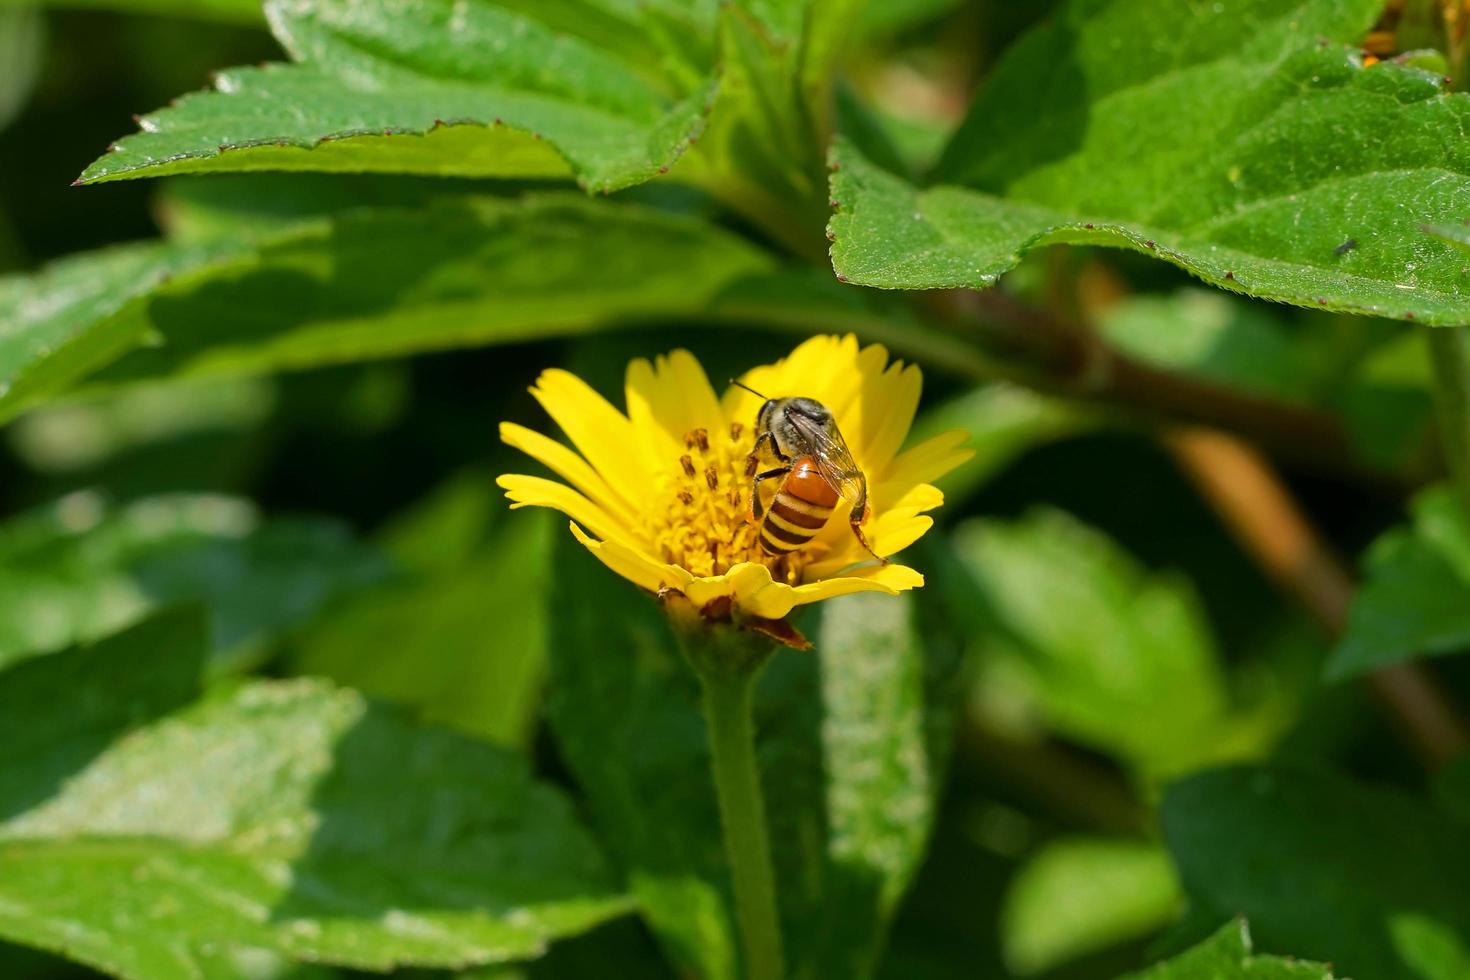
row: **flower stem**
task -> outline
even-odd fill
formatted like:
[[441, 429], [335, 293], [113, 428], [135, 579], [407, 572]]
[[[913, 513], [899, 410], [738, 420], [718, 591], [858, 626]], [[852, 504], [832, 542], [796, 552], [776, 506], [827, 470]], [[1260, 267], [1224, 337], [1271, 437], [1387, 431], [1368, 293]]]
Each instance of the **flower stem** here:
[[747, 980], [779, 980], [785, 974], [774, 877], [760, 777], [755, 754], [755, 734], [752, 719], [752, 695], [755, 682], [770, 656], [770, 647], [741, 641], [703, 645], [692, 637], [686, 649], [700, 679], [710, 742], [712, 772], [718, 799], [726, 855], [732, 879], [737, 919], [742, 936]]
[[1470, 327], [1456, 328], [1425, 328], [1426, 341], [1434, 374], [1437, 409], [1446, 462], [1467, 514], [1470, 518], [1470, 332]]

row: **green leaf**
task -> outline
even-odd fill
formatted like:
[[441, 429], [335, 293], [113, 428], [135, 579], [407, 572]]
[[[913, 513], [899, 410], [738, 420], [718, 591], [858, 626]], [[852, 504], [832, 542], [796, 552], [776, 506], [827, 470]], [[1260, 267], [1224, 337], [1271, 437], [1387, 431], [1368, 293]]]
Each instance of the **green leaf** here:
[[1279, 318], [1269, 306], [1244, 301], [1216, 291], [1189, 288], [1165, 295], [1141, 295], [1129, 297], [1101, 312], [1098, 329], [1114, 348], [1158, 366], [1192, 373], [1232, 386], [1252, 389], [1280, 400], [1317, 402], [1326, 396], [1332, 364], [1325, 342], [1313, 342], [1330, 330], [1301, 330]]
[[1392, 469], [1414, 465], [1428, 440], [1432, 412], [1431, 383], [1420, 339], [1410, 327], [1388, 320], [1332, 316], [1281, 310], [1221, 293], [1189, 287], [1167, 295], [1137, 295], [1125, 299], [1099, 313], [1099, 329], [1112, 346], [1144, 362], [1284, 400], [1314, 405], [1338, 415], [1364, 458]]
[[218, 21], [231, 24], [252, 25], [263, 23], [261, 0], [0, 0], [0, 7], [52, 6], [59, 8], [91, 8], [111, 10], [125, 14], [196, 18], [201, 20]]
[[385, 578], [391, 570], [380, 555], [354, 541], [340, 524], [320, 519], [262, 520], [251, 505], [231, 497], [163, 495], [111, 507], [95, 493], [83, 492], [0, 525], [0, 665], [111, 633], [169, 604], [201, 600], [209, 610], [209, 640], [216, 670], [248, 660], [283, 631], [307, 621], [334, 598]]
[[1366, 556], [1365, 581], [1354, 597], [1346, 630], [1324, 669], [1330, 680], [1342, 680], [1418, 656], [1455, 654], [1470, 650], [1470, 531], [1459, 499], [1450, 487], [1439, 487], [1422, 493], [1412, 504], [1412, 524], [1391, 529], [1375, 542]]
[[1019, 728], [1042, 726], [1119, 757], [1146, 781], [1157, 781], [1217, 759], [1255, 755], [1270, 741], [1279, 722], [1268, 704], [1256, 713], [1238, 711], [1230, 702], [1213, 638], [1192, 588], [1178, 576], [1149, 573], [1102, 534], [1057, 511], [1037, 510], [1018, 523], [970, 522], [955, 532], [956, 548], [979, 588], [971, 603], [982, 615], [981, 665], [976, 687], [986, 712]]
[[970, 436], [967, 445], [975, 454], [966, 464], [935, 481], [950, 507], [963, 503], [1025, 453], [1040, 446], [1087, 433], [1100, 424], [1089, 412], [1008, 383], [999, 382], [979, 386], [926, 410], [916, 421], [910, 440], [915, 443], [951, 430], [964, 429]]
[[524, 745], [530, 740], [539, 703], [545, 663], [547, 612], [541, 600], [549, 584], [551, 522], [533, 513], [501, 525], [495, 517], [506, 505], [490, 474], [468, 473], [449, 482], [387, 529], [381, 541], [386, 551], [414, 573], [406, 579], [360, 594], [323, 617], [297, 641], [295, 665], [300, 672], [324, 675], [375, 696], [414, 706], [423, 718], [507, 745]]
[[0, 278], [0, 321], [8, 326], [0, 336], [0, 421], [11, 417], [18, 409], [61, 390], [137, 345], [148, 331], [145, 309], [148, 295], [179, 274], [242, 254], [243, 249], [236, 243], [221, 241], [206, 245], [174, 246], [152, 243], [119, 247], [64, 259], [33, 275]]
[[1470, 97], [1446, 93], [1441, 76], [1388, 62], [1365, 68], [1353, 44], [1376, 21], [1380, 0], [1232, 0], [1180, 10], [1172, 0], [1074, 0], [1059, 18], [1018, 41], [988, 80], [938, 166], [939, 183], [923, 190], [876, 168], [847, 144], [836, 146], [831, 191], [839, 209], [830, 222], [834, 269], [853, 284], [910, 289], [989, 286], [1030, 248], [1061, 242], [1131, 248], [1167, 260], [1218, 286], [1295, 304], [1448, 324], [1470, 321], [1465, 256], [1420, 231], [1420, 225], [1470, 213], [1470, 171], [1457, 148]]
[[45, 40], [44, 24], [38, 12], [25, 6], [8, 10], [0, 2], [0, 130], [4, 129], [24, 108], [35, 85], [41, 66]]
[[627, 909], [599, 856], [559, 792], [535, 782], [519, 757], [442, 732], [416, 728], [351, 693], [320, 682], [255, 682], [155, 720], [101, 749], [98, 710], [140, 711], [139, 695], [120, 700], [117, 691], [177, 690], [197, 666], [205, 641], [201, 624], [185, 639], [175, 618], [147, 624], [104, 647], [30, 661], [0, 675], [0, 744], [24, 761], [43, 758], [57, 777], [63, 761], [71, 771], [39, 792], [11, 776], [18, 766], [6, 764], [0, 828], [0, 936], [60, 953], [129, 980], [194, 980], [240, 976], [229, 950], [257, 949], [377, 971], [405, 964], [452, 967], [535, 956], [554, 938], [580, 932]]
[[200, 693], [205, 650], [205, 624], [199, 608], [175, 608], [141, 622], [128, 631], [87, 646], [18, 664], [0, 673], [0, 826], [58, 793], [71, 777], [125, 733], [191, 703]]
[[[269, 381], [255, 378], [165, 381], [122, 389], [97, 398], [77, 398], [36, 409], [18, 418], [5, 433], [13, 453], [31, 470], [48, 475], [80, 473], [166, 447], [175, 447], [186, 440], [247, 434], [264, 424], [275, 405], [275, 390]], [[214, 458], [203, 462], [206, 467], [219, 461]]]
[[[958, 656], [954, 645], [927, 641], [917, 634], [913, 601], [865, 595], [822, 603], [815, 654], [780, 653], [765, 673], [757, 691], [756, 719], [788, 956], [794, 975], [863, 977], [872, 971], [888, 919], [923, 853], [942, 771]], [[697, 686], [652, 600], [641, 597], [574, 544], [560, 542], [554, 577], [549, 717], [564, 757], [585, 793], [595, 821], [623, 867], [642, 910], [679, 970], [696, 977], [736, 977], [735, 940]]]
[[0, 279], [0, 319], [15, 326], [0, 338], [0, 421], [79, 385], [96, 387], [162, 377], [261, 373], [588, 332], [669, 320], [688, 328], [733, 322], [808, 336], [813, 329], [849, 331], [965, 377], [986, 372], [986, 364], [965, 341], [931, 329], [892, 301], [842, 288], [816, 270], [782, 268], [772, 254], [703, 220], [642, 206], [553, 192], [515, 199], [459, 197], [419, 205], [352, 210], [301, 221], [282, 215], [243, 223], [225, 240], [139, 248], [121, 254], [133, 262], [132, 274], [114, 268], [118, 252], [81, 256], [36, 276]]
[[1117, 838], [1063, 838], [1049, 842], [1027, 862], [1008, 888], [1000, 928], [1007, 965], [1016, 973], [1026, 975], [1040, 973], [1077, 958], [1129, 940], [1142, 939], [1168, 924], [1176, 913], [1180, 894], [1166, 853], [1158, 844]]
[[1467, 826], [1391, 789], [1362, 786], [1339, 776], [1285, 768], [1233, 768], [1193, 776], [1169, 789], [1162, 810], [1164, 831], [1184, 888], [1199, 915], [1245, 915], [1263, 947], [1331, 962], [1347, 976], [1437, 980], [1450, 975], [1437, 970], [1451, 952], [1470, 950], [1470, 899], [1461, 884], [1470, 873]]
[[191, 95], [139, 121], [142, 132], [124, 139], [83, 173], [81, 183], [161, 174], [261, 170], [369, 171], [481, 177], [573, 175], [588, 190], [607, 191], [646, 181], [671, 167], [701, 130], [703, 109], [710, 96], [707, 61], [690, 65], [681, 46], [709, 37], [708, 17], [692, 5], [634, 5], [586, 0], [533, 4], [511, 0], [453, 3], [448, 0], [381, 0], [367, 8], [344, 0], [269, 0], [268, 22], [295, 62], [219, 73], [213, 91]]
[[962, 5], [962, 0], [871, 0], [862, 10], [858, 26], [859, 33], [866, 38], [873, 38], [909, 30], [949, 14]]
[[642, 207], [587, 200], [574, 194], [550, 194], [510, 201], [492, 198], [446, 200], [422, 209], [369, 209], [311, 221], [255, 243], [239, 238], [196, 245], [148, 246], [76, 257], [36, 276], [0, 280], [0, 320], [10, 328], [0, 337], [0, 420], [67, 389], [132, 351], [94, 381], [105, 382], [193, 373], [245, 373], [308, 367], [455, 347], [515, 341], [612, 325], [630, 317], [687, 317], [710, 309], [724, 290], [772, 268], [774, 259], [744, 240], [699, 221]]
[[1333, 980], [1334, 974], [1328, 965], [1269, 955], [1253, 955], [1251, 934], [1245, 919], [1239, 919], [1225, 925], [1211, 937], [1188, 951], [1170, 960], [1129, 976], [1126, 980], [1252, 980]]

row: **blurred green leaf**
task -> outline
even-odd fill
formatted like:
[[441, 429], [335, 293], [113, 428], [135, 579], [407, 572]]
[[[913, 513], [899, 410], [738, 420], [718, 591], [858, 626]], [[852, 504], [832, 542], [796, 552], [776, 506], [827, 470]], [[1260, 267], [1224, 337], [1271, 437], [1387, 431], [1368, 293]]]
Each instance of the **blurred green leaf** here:
[[505, 507], [491, 475], [473, 472], [451, 480], [385, 530], [380, 540], [385, 550], [413, 573], [406, 579], [357, 595], [325, 616], [298, 640], [297, 670], [324, 675], [372, 695], [414, 706], [425, 719], [511, 746], [528, 742], [539, 705], [545, 662], [547, 612], [541, 600], [549, 586], [550, 522], [545, 514], [529, 514], [492, 528], [493, 517]]
[[1333, 969], [1325, 964], [1300, 961], [1294, 958], [1252, 954], [1253, 944], [1246, 920], [1238, 919], [1224, 926], [1210, 938], [1188, 951], [1168, 961], [1134, 974], [1124, 980], [1249, 980], [1333, 980]]
[[148, 295], [175, 276], [246, 254], [241, 243], [218, 241], [203, 245], [170, 246], [159, 243], [143, 243], [69, 257], [34, 274], [0, 277], [0, 320], [7, 328], [0, 336], [0, 422], [12, 416], [22, 407], [60, 391], [138, 344], [149, 331], [145, 310]]
[[1142, 361], [1284, 400], [1316, 405], [1339, 415], [1365, 459], [1396, 470], [1413, 465], [1428, 439], [1432, 415], [1431, 382], [1420, 341], [1409, 328], [1391, 321], [1334, 317], [1326, 324], [1321, 314], [1299, 314], [1289, 319], [1279, 310], [1214, 291], [1191, 288], [1164, 295], [1135, 294], [1100, 313], [1099, 329], [1112, 345]]
[[826, 248], [819, 233], [826, 210], [826, 181], [822, 147], [832, 62], [840, 54], [853, 9], [863, 0], [751, 0], [720, 5], [717, 39], [720, 66], [718, 88], [697, 148], [673, 174], [700, 185], [796, 252], [819, 262]]
[[1314, 335], [1327, 332], [1294, 330], [1267, 306], [1246, 302], [1219, 292], [1188, 287], [1172, 294], [1134, 295], [1104, 310], [1100, 318], [1099, 330], [1116, 348], [1160, 366], [1196, 373], [1204, 377], [1289, 400], [1317, 400], [1325, 394], [1331, 351], [1322, 343], [1313, 344]]
[[964, 340], [930, 329], [899, 305], [841, 287], [817, 271], [782, 268], [773, 254], [708, 222], [638, 205], [589, 200], [576, 194], [548, 193], [515, 199], [459, 197], [432, 202], [420, 208], [368, 208], [279, 226], [256, 242], [249, 230], [195, 244], [144, 246], [74, 258], [36, 275], [0, 279], [0, 319], [14, 326], [0, 337], [0, 421], [76, 386], [98, 387], [161, 377], [261, 373], [413, 354], [433, 350], [514, 342], [666, 321], [693, 328], [735, 322], [808, 335], [814, 329], [850, 331], [966, 377], [986, 372], [986, 364]]
[[340, 523], [319, 519], [262, 520], [251, 505], [229, 497], [169, 495], [111, 507], [96, 493], [82, 492], [0, 524], [0, 665], [112, 632], [165, 606], [184, 601], [204, 601], [209, 611], [209, 642], [216, 670], [248, 660], [282, 631], [305, 622], [336, 597], [385, 578], [391, 569], [381, 556], [353, 540]]
[[[488, 746], [408, 724], [351, 693], [319, 682], [254, 682], [152, 722], [107, 746], [103, 726], [119, 711], [140, 712], [139, 695], [120, 700], [117, 689], [175, 691], [195, 675], [205, 642], [203, 623], [176, 615], [139, 626], [108, 645], [31, 661], [0, 674], [0, 698], [12, 707], [0, 716], [0, 744], [19, 756], [0, 784], [0, 935], [57, 952], [131, 980], [240, 976], [230, 951], [255, 948], [378, 971], [405, 963], [451, 967], [538, 955], [550, 939], [579, 932], [628, 908], [611, 886], [606, 866], [558, 792], [534, 781], [521, 759]], [[13, 774], [39, 757], [49, 765], [47, 786], [17, 785]]]
[[928, 409], [917, 420], [910, 440], [915, 443], [954, 429], [964, 429], [970, 436], [967, 446], [974, 451], [974, 458], [937, 480], [936, 484], [945, 494], [947, 506], [959, 506], [1026, 452], [1034, 448], [1088, 432], [1100, 423], [1091, 414], [1074, 406], [1002, 381], [977, 387]]
[[1159, 844], [1118, 838], [1062, 838], [1050, 842], [1030, 858], [1010, 885], [1002, 913], [1001, 930], [1007, 964], [1019, 975], [1032, 975], [1124, 941], [1144, 938], [1169, 923], [1177, 912], [1180, 893], [1167, 855]]
[[445, 199], [487, 194], [491, 189], [509, 196], [541, 189], [530, 181], [498, 181], [374, 174], [290, 173], [262, 173], [191, 175], [165, 179], [158, 186], [154, 209], [165, 237], [174, 242], [191, 243], [242, 236], [263, 241], [313, 219], [327, 220], [344, 211], [379, 209], [415, 210]]
[[859, 32], [867, 39], [902, 32], [940, 18], [963, 6], [963, 0], [869, 0], [862, 10], [858, 25]]
[[130, 14], [196, 18], [203, 20], [245, 25], [265, 24], [262, 14], [262, 0], [0, 0], [0, 7], [50, 6], [59, 8], [104, 9]]
[[269, 381], [256, 378], [192, 380], [135, 386], [99, 398], [75, 399], [47, 406], [21, 416], [5, 432], [14, 454], [34, 470], [49, 474], [75, 473], [162, 442], [170, 442], [212, 432], [248, 430], [264, 422], [274, 406], [274, 392]]
[[1232, 0], [1180, 10], [1171, 0], [1075, 0], [1060, 17], [1018, 42], [988, 79], [937, 169], [942, 183], [922, 190], [873, 166], [848, 144], [837, 145], [831, 191], [838, 209], [830, 224], [835, 272], [855, 284], [904, 289], [989, 286], [1033, 247], [1058, 242], [1129, 247], [1174, 263], [1215, 285], [1284, 302], [1448, 324], [1470, 321], [1463, 254], [1418, 232], [1420, 224], [1470, 212], [1470, 173], [1453, 149], [1470, 105], [1466, 96], [1446, 94], [1441, 76], [1389, 62], [1364, 68], [1354, 45], [1380, 15], [1381, 0], [1313, 0], [1288, 6], [1272, 0]]
[[975, 689], [986, 714], [1013, 727], [1042, 726], [1119, 757], [1146, 781], [1158, 781], [1214, 760], [1257, 754], [1268, 744], [1282, 721], [1269, 704], [1250, 712], [1233, 708], [1211, 633], [1190, 585], [1178, 576], [1151, 574], [1102, 534], [1057, 511], [1039, 509], [1017, 523], [969, 522], [955, 532], [956, 547], [979, 588], [980, 670]]
[[633, 6], [596, 0], [560, 0], [535, 5], [514, 0], [472, 3], [384, 0], [367, 8], [342, 0], [269, 0], [268, 21], [295, 63], [235, 69], [217, 75], [214, 91], [194, 94], [140, 120], [141, 133], [124, 138], [83, 173], [82, 182], [174, 173], [261, 170], [374, 171], [458, 176], [575, 176], [586, 189], [607, 191], [646, 181], [673, 166], [703, 127], [702, 111], [710, 95], [707, 10], [673, 3]]
[[1401, 980], [1449, 980], [1440, 967], [1470, 949], [1470, 896], [1461, 884], [1470, 877], [1470, 827], [1394, 790], [1360, 785], [1339, 776], [1302, 770], [1243, 767], [1206, 772], [1173, 785], [1165, 797], [1162, 816], [1166, 839], [1197, 915], [1245, 915], [1263, 947], [1331, 962], [1348, 977], [1397, 977]]
[[1460, 500], [1451, 487], [1438, 487], [1422, 493], [1412, 504], [1412, 524], [1392, 529], [1377, 540], [1367, 554], [1364, 585], [1355, 593], [1346, 630], [1324, 669], [1330, 680], [1342, 680], [1421, 655], [1446, 655], [1470, 651], [1470, 532]]
[[4, 129], [24, 108], [34, 87], [41, 66], [44, 49], [45, 33], [43, 21], [39, 13], [27, 6], [17, 6], [12, 9], [0, 2], [0, 130]]
[[0, 672], [0, 825], [54, 796], [72, 775], [124, 734], [192, 702], [201, 692], [205, 653], [205, 623], [198, 607], [167, 610], [132, 627], [129, 631], [48, 657], [33, 659]]
[[[786, 939], [793, 975], [859, 977], [871, 974], [892, 911], [923, 853], [943, 763], [957, 651], [919, 638], [913, 601], [861, 595], [823, 603], [815, 654], [781, 653], [767, 670], [757, 691], [758, 752], [766, 788]], [[640, 597], [577, 546], [560, 540], [554, 578], [549, 716], [563, 754], [586, 795], [595, 821], [627, 874], [644, 913], [680, 970], [694, 977], [736, 977], [733, 924], [725, 897], [727, 885], [697, 686], [653, 600]]]
[[615, 323], [627, 317], [689, 316], [709, 307], [723, 289], [772, 267], [772, 258], [740, 238], [693, 219], [563, 193], [511, 201], [489, 198], [447, 200], [423, 210], [382, 209], [347, 213], [302, 224], [253, 245], [240, 238], [197, 245], [143, 246], [76, 257], [31, 277], [0, 278], [0, 319], [10, 327], [0, 338], [0, 419], [72, 385], [144, 343], [103, 375], [103, 382], [190, 373], [241, 373], [310, 366], [574, 332]]

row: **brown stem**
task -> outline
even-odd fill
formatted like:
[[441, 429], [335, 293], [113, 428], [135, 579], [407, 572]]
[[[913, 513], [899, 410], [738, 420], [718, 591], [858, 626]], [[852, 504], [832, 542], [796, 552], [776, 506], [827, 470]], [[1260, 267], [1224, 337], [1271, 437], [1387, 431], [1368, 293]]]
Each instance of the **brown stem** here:
[[[1165, 444], [1250, 555], [1279, 587], [1292, 596], [1330, 635], [1339, 635], [1345, 627], [1353, 588], [1349, 572], [1300, 509], [1267, 460], [1250, 447], [1228, 435], [1207, 429], [1189, 428], [1172, 431], [1165, 436]], [[1470, 729], [1425, 668], [1414, 664], [1400, 664], [1371, 673], [1365, 681], [1408, 744], [1431, 768], [1440, 766], [1470, 746]]]

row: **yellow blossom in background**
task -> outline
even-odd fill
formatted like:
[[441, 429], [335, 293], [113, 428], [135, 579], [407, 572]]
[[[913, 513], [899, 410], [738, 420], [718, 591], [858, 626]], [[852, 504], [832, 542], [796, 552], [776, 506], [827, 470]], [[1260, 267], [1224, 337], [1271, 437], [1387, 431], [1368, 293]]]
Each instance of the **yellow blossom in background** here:
[[[515, 506], [550, 506], [572, 518], [571, 532], [609, 568], [648, 591], [664, 595], [676, 589], [696, 607], [717, 618], [781, 620], [796, 606], [859, 591], [898, 592], [923, 585], [923, 576], [903, 564], [875, 562], [851, 533], [845, 501], [809, 546], [779, 559], [762, 553], [749, 514], [750, 477], [746, 466], [761, 398], [733, 386], [718, 397], [694, 355], [679, 349], [655, 361], [633, 360], [626, 371], [626, 415], [570, 372], [544, 371], [531, 391], [577, 450], [516, 424], [502, 423], [501, 438], [554, 471], [565, 483], [528, 475], [504, 475], [497, 480]], [[819, 336], [806, 341], [779, 363], [750, 369], [740, 380], [771, 398], [802, 396], [819, 400], [831, 411], [869, 485], [870, 517], [862, 530], [876, 553], [886, 558], [918, 540], [933, 523], [925, 514], [943, 503], [943, 494], [929, 483], [969, 458], [965, 432], [949, 432], [900, 452], [918, 406], [922, 381], [918, 367], [890, 361], [882, 345], [860, 348], [854, 337]]]

